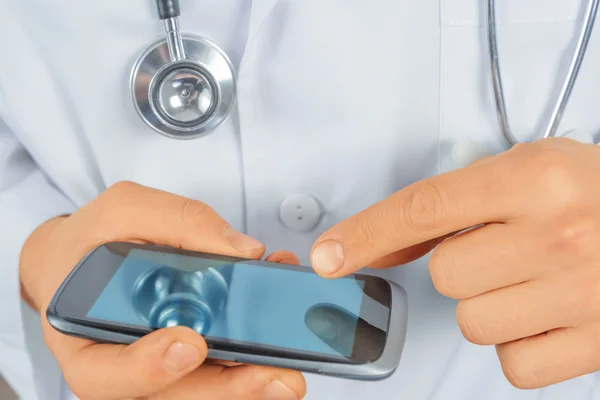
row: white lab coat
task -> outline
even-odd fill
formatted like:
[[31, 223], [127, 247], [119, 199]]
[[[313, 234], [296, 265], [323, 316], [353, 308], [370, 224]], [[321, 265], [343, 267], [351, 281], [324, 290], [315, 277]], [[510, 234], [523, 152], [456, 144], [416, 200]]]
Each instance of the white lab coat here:
[[[163, 26], [156, 18], [153, 0], [68, 1], [0, 0], [0, 116], [4, 121], [0, 133], [0, 371], [24, 399], [63, 399], [60, 372], [42, 341], [37, 316], [19, 300], [18, 255], [25, 238], [38, 224], [56, 215], [74, 211], [117, 180], [131, 180], [207, 202], [235, 227], [267, 243], [268, 251], [291, 249], [306, 263], [311, 244], [323, 230], [417, 180], [456, 167], [448, 156], [451, 145], [462, 138], [474, 138], [491, 153], [507, 149], [497, 122], [488, 70], [482, 0], [376, 0], [182, 0], [182, 30], [206, 36], [224, 47], [238, 69], [238, 105], [232, 118], [214, 134], [192, 141], [176, 141], [159, 136], [144, 125], [134, 111], [128, 88], [129, 71], [136, 57], [149, 43], [163, 36]], [[405, 399], [409, 400], [590, 399], [600, 398], [600, 390], [593, 374], [541, 390], [519, 391], [510, 386], [503, 376], [493, 347], [477, 347], [463, 340], [455, 321], [455, 302], [438, 295], [432, 286], [424, 259], [407, 266], [376, 272], [405, 286], [409, 297], [409, 326], [404, 355], [395, 375], [375, 384], [308, 375], [308, 399]], [[552, 0], [505, 0], [498, 2], [499, 39], [506, 94], [513, 129], [522, 141], [541, 129], [541, 115], [548, 115], [548, 99], [553, 98], [572, 50], [583, 7], [580, 1]], [[596, 29], [577, 85], [560, 130], [578, 128], [595, 134], [600, 127], [600, 29]], [[308, 207], [306, 218], [318, 221], [314, 227], [289, 219], [290, 202], [309, 204], [315, 199], [323, 212]]]

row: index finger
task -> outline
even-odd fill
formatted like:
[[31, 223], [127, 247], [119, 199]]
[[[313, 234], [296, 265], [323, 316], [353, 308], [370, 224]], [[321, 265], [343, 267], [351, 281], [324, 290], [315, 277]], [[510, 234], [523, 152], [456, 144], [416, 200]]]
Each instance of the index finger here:
[[350, 274], [379, 259], [394, 252], [481, 224], [493, 222], [503, 222], [517, 214], [520, 206], [516, 194], [511, 191], [506, 176], [515, 176], [507, 169], [513, 167], [504, 163], [498, 163], [494, 158], [464, 168], [417, 182], [401, 190], [384, 200], [334, 226], [319, 237], [313, 246], [311, 257], [313, 267], [321, 276], [333, 278]]

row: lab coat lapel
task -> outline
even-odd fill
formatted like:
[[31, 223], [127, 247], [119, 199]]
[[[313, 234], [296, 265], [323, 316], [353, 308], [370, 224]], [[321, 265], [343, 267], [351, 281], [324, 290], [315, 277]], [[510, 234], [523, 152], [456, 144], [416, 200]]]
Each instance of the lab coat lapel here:
[[263, 24], [269, 16], [279, 0], [252, 0], [251, 15], [250, 14], [249, 31], [247, 45], [248, 48], [256, 35], [260, 30]]

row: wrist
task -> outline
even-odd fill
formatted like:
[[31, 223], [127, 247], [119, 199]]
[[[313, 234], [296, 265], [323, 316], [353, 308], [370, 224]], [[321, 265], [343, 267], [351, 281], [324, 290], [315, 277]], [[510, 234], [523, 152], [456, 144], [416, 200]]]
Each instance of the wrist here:
[[36, 228], [27, 239], [21, 250], [19, 266], [19, 273], [21, 293], [21, 297], [35, 312], [40, 312], [42, 305], [42, 301], [39, 297], [37, 288], [44, 284], [45, 274], [43, 268], [46, 250], [49, 239], [67, 216], [58, 216], [46, 221]]

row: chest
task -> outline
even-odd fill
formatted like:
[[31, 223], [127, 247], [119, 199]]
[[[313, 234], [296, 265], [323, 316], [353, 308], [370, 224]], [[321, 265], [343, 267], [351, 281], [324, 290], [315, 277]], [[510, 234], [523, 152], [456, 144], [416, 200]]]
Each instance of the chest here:
[[[136, 58], [149, 44], [165, 35], [151, 0], [133, 0], [125, 3], [110, 1], [61, 6], [61, 2], [4, 2], [0, 12], [11, 17], [2, 27], [1, 52], [13, 55], [0, 64], [0, 89], [3, 94], [2, 113], [13, 129], [47, 170], [58, 175], [72, 168], [54, 159], [68, 157], [86, 179], [93, 175], [95, 184], [81, 189], [81, 200], [93, 197], [102, 187], [120, 179], [132, 179], [197, 197], [201, 191], [182, 188], [191, 175], [204, 186], [216, 184], [202, 172], [221, 164], [220, 183], [240, 186], [242, 170], [257, 185], [265, 185], [258, 174], [284, 185], [297, 186], [327, 170], [327, 178], [321, 179], [323, 197], [353, 197], [360, 188], [364, 201], [353, 208], [363, 207], [415, 180], [443, 170], [445, 148], [462, 137], [476, 138], [493, 152], [506, 148], [496, 117], [486, 45], [484, 0], [416, 1], [281, 0], [181, 1], [183, 32], [207, 37], [223, 48], [236, 67], [238, 90], [237, 104], [229, 122], [204, 139], [183, 143], [161, 138], [144, 125], [134, 110], [127, 80]], [[497, 3], [500, 61], [509, 116], [515, 135], [523, 141], [535, 138], [548, 117], [571, 60], [587, 2], [554, 0], [508, 0]], [[595, 29], [579, 78], [559, 131], [581, 128], [596, 132], [600, 126], [600, 115], [595, 110], [600, 98], [600, 77], [595, 72], [600, 64], [600, 32]], [[326, 191], [336, 181], [336, 193]]]

